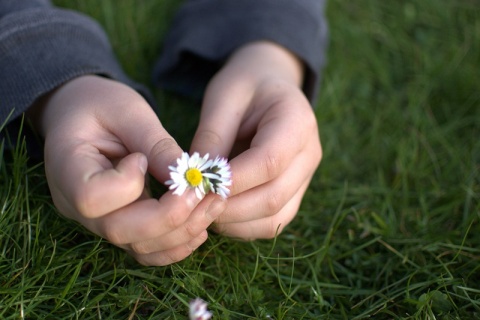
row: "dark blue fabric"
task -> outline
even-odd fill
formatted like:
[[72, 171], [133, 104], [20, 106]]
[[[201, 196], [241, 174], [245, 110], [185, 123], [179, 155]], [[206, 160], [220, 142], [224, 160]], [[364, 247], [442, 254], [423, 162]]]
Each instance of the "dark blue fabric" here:
[[303, 89], [308, 98], [313, 102], [318, 86], [320, 70], [324, 64], [327, 41], [327, 25], [324, 14], [324, 0], [189, 0], [181, 7], [165, 40], [164, 49], [155, 69], [154, 78], [155, 83], [163, 87], [185, 94], [201, 95], [210, 77], [220, 68], [222, 63], [232, 51], [244, 44], [260, 40], [269, 40], [284, 46], [302, 59], [306, 66], [306, 72]]
[[[187, 0], [179, 10], [164, 43], [162, 53], [154, 69], [154, 81], [157, 85], [183, 94], [200, 98], [208, 82], [232, 51], [246, 43], [259, 40], [269, 40], [284, 46], [300, 57], [307, 66], [303, 89], [308, 98], [314, 102], [319, 80], [320, 70], [324, 63], [327, 39], [327, 26], [324, 15], [324, 0]], [[10, 131], [11, 136], [17, 136], [20, 116], [40, 97], [73, 78], [88, 74], [97, 74], [125, 83], [139, 91], [153, 105], [150, 93], [143, 85], [133, 82], [123, 71], [116, 59], [105, 33], [96, 21], [77, 12], [53, 7], [48, 0], [0, 0], [0, 85], [0, 124], [9, 123], [4, 131]]]

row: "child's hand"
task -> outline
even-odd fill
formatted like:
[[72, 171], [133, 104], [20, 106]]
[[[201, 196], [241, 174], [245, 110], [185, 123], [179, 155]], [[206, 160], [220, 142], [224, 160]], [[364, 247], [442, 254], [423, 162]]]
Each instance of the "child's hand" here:
[[218, 232], [229, 236], [247, 239], [275, 237], [296, 215], [303, 196], [315, 171], [319, 164], [322, 154], [316, 119], [311, 106], [299, 87], [303, 76], [303, 68], [301, 62], [288, 51], [272, 43], [266, 42], [257, 42], [245, 46], [236, 51], [223, 68], [210, 82], [203, 102], [201, 119], [190, 150], [224, 156], [232, 155], [230, 162], [233, 176], [232, 196], [227, 200], [227, 209], [216, 221], [215, 227]]
[[207, 237], [206, 229], [223, 210], [226, 204], [218, 197], [208, 196], [200, 204], [193, 192], [188, 192], [181, 197], [167, 193], [158, 200], [150, 198], [145, 190], [145, 175], [148, 170], [157, 179], [163, 182], [169, 179], [168, 167], [183, 152], [162, 126], [156, 115], [144, 99], [134, 90], [123, 84], [97, 76], [83, 76], [70, 81], [49, 95], [33, 108], [33, 116], [37, 112], [36, 124], [45, 139], [45, 166], [47, 178], [53, 200], [59, 211], [66, 216], [79, 222], [90, 230], [129, 252], [143, 265], [166, 265], [183, 259], [204, 242]]

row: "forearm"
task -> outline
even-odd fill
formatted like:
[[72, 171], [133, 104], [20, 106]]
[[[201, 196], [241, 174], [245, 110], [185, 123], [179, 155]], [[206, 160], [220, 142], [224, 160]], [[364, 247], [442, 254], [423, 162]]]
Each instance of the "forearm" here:
[[304, 63], [299, 57], [287, 49], [275, 43], [267, 41], [259, 41], [247, 44], [236, 50], [227, 61], [225, 67], [234, 69], [237, 74], [257, 83], [260, 82], [273, 79], [287, 82], [301, 88], [304, 76]]
[[320, 70], [324, 63], [327, 43], [327, 24], [324, 15], [324, 0], [266, 0], [262, 1], [252, 0], [207, 0], [203, 1], [186, 1], [174, 20], [172, 27], [165, 40], [164, 50], [155, 68], [155, 78], [158, 84], [167, 89], [199, 98], [202, 91], [212, 76], [217, 73], [227, 59], [237, 49], [247, 44], [265, 40], [278, 44], [296, 55], [304, 64], [304, 73], [302, 89], [312, 103], [315, 99], [316, 90], [320, 76]]

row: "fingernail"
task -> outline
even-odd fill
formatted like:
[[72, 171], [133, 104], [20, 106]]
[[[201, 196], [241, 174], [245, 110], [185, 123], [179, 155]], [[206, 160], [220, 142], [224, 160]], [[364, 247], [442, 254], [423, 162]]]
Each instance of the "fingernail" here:
[[140, 171], [144, 174], [146, 174], [148, 167], [148, 162], [146, 156], [142, 154], [143, 155], [140, 155], [138, 160], [138, 164]]
[[205, 213], [207, 217], [213, 221], [217, 218], [225, 211], [226, 207], [226, 201], [219, 197], [218, 197], [214, 200], [213, 200], [207, 209]]
[[196, 207], [201, 200], [201, 199], [198, 198], [196, 194], [193, 190], [187, 190], [184, 195], [185, 199], [186, 202], [189, 209], [192, 210]]

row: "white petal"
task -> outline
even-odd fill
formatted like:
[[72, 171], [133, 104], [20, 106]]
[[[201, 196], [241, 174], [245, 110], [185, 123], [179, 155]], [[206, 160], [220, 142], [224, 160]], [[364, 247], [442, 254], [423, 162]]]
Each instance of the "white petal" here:
[[181, 196], [186, 190], [187, 186], [185, 185], [179, 185], [173, 193], [174, 194]]
[[204, 193], [202, 193], [200, 189], [198, 187], [196, 188], [195, 189], [195, 193], [198, 199], [202, 200], [203, 198]]

